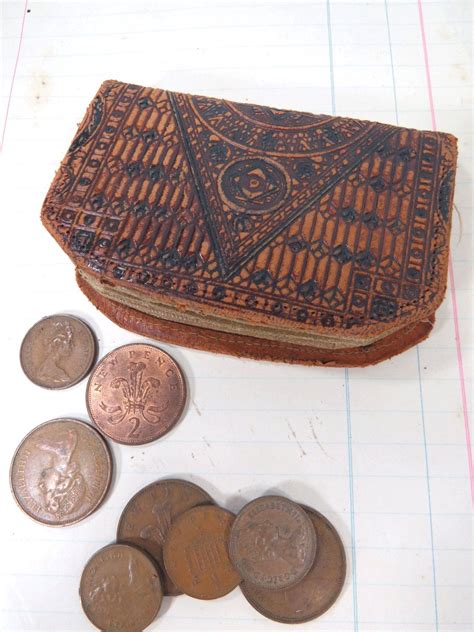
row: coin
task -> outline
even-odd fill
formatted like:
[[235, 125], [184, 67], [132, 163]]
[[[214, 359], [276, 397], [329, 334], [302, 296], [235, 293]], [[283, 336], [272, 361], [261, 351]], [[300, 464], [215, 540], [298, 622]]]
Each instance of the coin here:
[[302, 623], [319, 617], [331, 607], [338, 597], [343, 587], [346, 573], [346, 561], [343, 543], [333, 525], [321, 513], [309, 508], [304, 508], [312, 522], [317, 534], [318, 548], [315, 562], [309, 572], [297, 585], [283, 591], [271, 591], [259, 588], [247, 582], [241, 584], [242, 592], [251, 605], [259, 612], [266, 617], [282, 623]]
[[167, 433], [179, 420], [186, 401], [186, 387], [180, 368], [169, 355], [157, 347], [146, 344], [130, 344], [118, 348], [106, 355], [97, 365], [91, 375], [87, 387], [87, 405], [90, 416], [102, 432], [117, 442], [132, 445], [144, 444], [155, 440]]
[[58, 314], [44, 318], [31, 327], [23, 340], [20, 351], [20, 361], [23, 371], [30, 380], [40, 386], [51, 389], [60, 389], [67, 388], [77, 383], [85, 377], [90, 370], [94, 361], [96, 353], [95, 339], [89, 327], [81, 320], [73, 316], [62, 314]]
[[72, 419], [55, 419], [42, 424], [33, 429], [22, 441], [16, 451], [12, 461], [10, 472], [10, 481], [13, 494], [21, 509], [34, 520], [50, 526], [63, 526], [75, 523], [85, 518], [98, 508], [107, 493], [111, 481], [112, 463], [108, 448], [103, 438], [94, 428], [84, 422]]
[[140, 547], [149, 553], [159, 565], [162, 572], [163, 586], [164, 595], [179, 595], [181, 592], [166, 573], [163, 561], [163, 545], [172, 522], [177, 516], [194, 507], [200, 505], [213, 503], [212, 498], [199, 486], [184, 480], [167, 479], [155, 482], [145, 487], [135, 494], [128, 503], [122, 513], [117, 530], [117, 541], [130, 543]]
[[200, 599], [214, 599], [227, 594], [240, 583], [241, 578], [232, 565], [228, 553], [228, 541], [231, 525], [235, 517], [231, 512], [212, 505], [204, 505], [192, 509], [180, 515], [172, 524], [164, 544], [163, 554], [166, 571], [178, 588], [187, 595]]
[[112, 544], [101, 549], [90, 558], [83, 571], [79, 590], [83, 610], [90, 621], [101, 630], [108, 632], [140, 632], [152, 623], [159, 611], [162, 600], [162, 590], [158, 570], [147, 554], [132, 546], [124, 544]]
[[317, 541], [316, 535], [312, 522], [300, 506], [284, 497], [276, 496], [264, 496], [251, 501], [238, 513], [231, 530], [229, 552], [232, 562], [244, 580], [269, 590], [280, 590], [288, 588], [299, 582], [308, 572], [312, 566], [316, 555]]

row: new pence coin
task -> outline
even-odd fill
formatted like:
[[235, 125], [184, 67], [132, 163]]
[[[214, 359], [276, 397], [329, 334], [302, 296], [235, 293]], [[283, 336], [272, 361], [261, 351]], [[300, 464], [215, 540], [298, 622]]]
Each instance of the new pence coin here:
[[12, 461], [10, 473], [11, 488], [14, 496], [21, 509], [34, 520], [50, 526], [63, 526], [75, 523], [90, 515], [102, 502], [110, 485], [112, 469], [111, 457], [107, 446], [101, 435], [92, 427], [84, 422], [72, 419], [56, 419], [40, 425], [31, 431], [23, 440], [17, 449]]
[[162, 599], [162, 590], [158, 570], [147, 554], [132, 546], [124, 544], [113, 544], [103, 548], [94, 554], [87, 563], [82, 574], [79, 591], [83, 610], [90, 621], [98, 628], [106, 632], [140, 632], [152, 623], [159, 611]]
[[183, 593], [199, 599], [214, 599], [225, 595], [234, 589], [242, 579], [233, 567], [228, 554], [228, 542], [231, 524], [235, 518], [233, 514], [219, 507], [207, 505], [194, 508], [182, 514], [172, 523], [163, 549], [165, 569], [172, 580]]
[[266, 617], [281, 623], [302, 623], [319, 617], [331, 607], [338, 597], [343, 587], [346, 573], [346, 561], [343, 543], [333, 525], [321, 513], [309, 508], [304, 509], [312, 521], [317, 534], [318, 548], [315, 562], [309, 572], [297, 585], [283, 591], [271, 591], [259, 588], [252, 584], [245, 582], [241, 584], [242, 592], [251, 605], [259, 612]]
[[135, 494], [128, 503], [122, 513], [117, 530], [117, 540], [133, 544], [148, 552], [159, 565], [162, 572], [163, 584], [163, 591], [165, 595], [178, 595], [182, 593], [168, 576], [165, 570], [163, 560], [163, 546], [172, 523], [179, 515], [196, 506], [206, 504], [212, 504], [213, 500], [205, 491], [198, 486], [185, 480], [168, 479], [155, 482], [145, 487]]
[[90, 370], [94, 361], [96, 353], [95, 339], [89, 327], [81, 320], [73, 316], [62, 314], [57, 314], [43, 319], [36, 323], [27, 333], [22, 343], [20, 351], [20, 360], [23, 371], [30, 380], [40, 386], [51, 389], [64, 389], [77, 383], [85, 377]]
[[117, 442], [132, 445], [140, 445], [156, 440], [171, 430], [181, 416], [186, 400], [186, 388], [182, 373], [176, 362], [166, 353], [157, 347], [146, 344], [130, 344], [118, 348], [106, 355], [96, 366], [89, 379], [87, 387], [87, 405], [90, 416], [102, 432]]
[[311, 569], [316, 555], [317, 541], [316, 535], [312, 522], [304, 510], [297, 504], [283, 497], [277, 496], [264, 496], [251, 501], [238, 513], [231, 530], [229, 552], [232, 562], [244, 580], [262, 588], [270, 590], [282, 590], [297, 584]]

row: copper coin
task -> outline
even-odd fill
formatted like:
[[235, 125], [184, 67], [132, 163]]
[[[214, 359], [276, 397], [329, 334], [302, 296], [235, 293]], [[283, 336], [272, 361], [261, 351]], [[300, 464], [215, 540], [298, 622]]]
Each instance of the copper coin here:
[[178, 365], [169, 355], [157, 347], [146, 344], [130, 344], [118, 348], [106, 355], [96, 366], [90, 377], [87, 388], [87, 405], [90, 416], [102, 432], [117, 442], [132, 445], [138, 445], [154, 441], [168, 432], [178, 421], [182, 413], [186, 399], [185, 381]]
[[130, 543], [140, 547], [149, 553], [159, 565], [162, 572], [163, 584], [163, 591], [165, 595], [179, 595], [181, 592], [166, 573], [163, 561], [163, 545], [172, 522], [177, 516], [194, 507], [200, 505], [213, 503], [212, 498], [202, 489], [198, 486], [185, 480], [168, 479], [155, 482], [142, 489], [131, 498], [122, 513], [117, 530], [117, 540]]
[[314, 525], [318, 541], [318, 549], [315, 562], [309, 572], [298, 584], [291, 588], [283, 591], [271, 591], [259, 588], [247, 582], [241, 584], [242, 592], [251, 605], [259, 612], [266, 617], [282, 623], [302, 623], [319, 617], [331, 607], [338, 597], [343, 587], [346, 573], [346, 561], [343, 543], [333, 525], [321, 513], [309, 508], [304, 508]]
[[50, 526], [63, 526], [75, 523], [85, 518], [98, 508], [107, 493], [111, 481], [112, 463], [108, 448], [102, 436], [92, 427], [84, 422], [72, 419], [56, 419], [42, 424], [33, 429], [22, 441], [16, 451], [11, 464], [10, 479], [12, 492], [21, 509], [34, 520]]
[[200, 599], [214, 599], [225, 595], [234, 589], [240, 582], [241, 578], [233, 567], [228, 554], [228, 544], [230, 529], [235, 516], [230, 512], [219, 507], [208, 505], [196, 507], [180, 515], [172, 524], [163, 548], [164, 562], [166, 571], [178, 588], [187, 595]]
[[124, 544], [112, 544], [101, 549], [90, 558], [83, 571], [79, 591], [83, 610], [90, 621], [101, 630], [108, 632], [140, 632], [152, 623], [159, 611], [162, 600], [162, 590], [158, 570], [149, 556], [135, 547]]
[[23, 340], [20, 351], [20, 361], [23, 371], [30, 380], [40, 386], [51, 389], [61, 389], [69, 387], [77, 383], [85, 377], [90, 370], [94, 361], [96, 353], [95, 339], [89, 327], [81, 320], [73, 316], [62, 314], [58, 314], [44, 318], [31, 327]]
[[284, 497], [276, 496], [264, 496], [251, 501], [239, 512], [231, 529], [229, 552], [232, 562], [245, 581], [269, 590], [282, 590], [297, 584], [311, 569], [316, 555], [317, 543], [316, 534], [311, 520], [300, 506]]

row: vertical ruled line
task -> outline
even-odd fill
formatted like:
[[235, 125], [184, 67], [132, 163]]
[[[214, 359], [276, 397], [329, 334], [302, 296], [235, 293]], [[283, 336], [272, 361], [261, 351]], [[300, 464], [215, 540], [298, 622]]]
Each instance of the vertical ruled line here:
[[[448, 266], [454, 325], [457, 357], [463, 414], [467, 456], [470, 482], [471, 501], [474, 507], [474, 469], [468, 409], [463, 361], [462, 348], [460, 337], [460, 333], [456, 290], [454, 272], [451, 255], [450, 255]], [[435, 111], [429, 58], [422, 4], [421, 0], [417, 0], [420, 30], [423, 52], [428, 95], [433, 130], [437, 130], [436, 116]]]
[[[347, 436], [348, 457], [349, 491], [351, 532], [351, 554], [352, 576], [353, 618], [353, 628], [355, 632], [358, 632], [359, 627], [358, 606], [357, 569], [357, 559], [355, 529], [355, 513], [354, 490], [352, 442], [352, 425], [350, 399], [349, 371], [346, 367], [344, 371], [345, 396]], [[332, 114], [336, 115], [335, 79], [334, 66], [333, 45], [330, 0], [326, 1], [327, 28], [329, 59], [329, 67], [331, 94]]]
[[358, 605], [357, 567], [356, 537], [355, 514], [354, 489], [352, 439], [352, 423], [351, 410], [349, 370], [344, 368], [345, 384], [346, 416], [347, 432], [348, 458], [349, 482], [350, 515], [351, 527], [352, 576], [353, 586], [353, 603], [354, 631], [357, 632], [359, 628]]
[[332, 36], [331, 15], [330, 4], [330, 0], [327, 0], [326, 5], [327, 22], [328, 44], [329, 56], [330, 78], [331, 92], [332, 114], [336, 114], [335, 86], [334, 71], [333, 49]]
[[429, 514], [429, 522], [432, 566], [433, 590], [435, 625], [436, 632], [439, 628], [438, 602], [437, 589], [436, 564], [434, 549], [433, 520], [432, 512], [431, 491], [430, 476], [429, 459], [426, 436], [426, 430], [422, 381], [419, 346], [417, 344], [416, 351], [419, 391], [422, 428], [424, 448], [424, 453], [427, 493], [427, 498]]
[[393, 92], [394, 106], [396, 119], [396, 123], [398, 126], [399, 122], [398, 105], [394, 65], [392, 45], [391, 30], [389, 17], [388, 4], [388, 0], [384, 0], [385, 15], [386, 21], [389, 50], [390, 62], [391, 67], [392, 85]]
[[0, 151], [3, 151], [4, 142], [8, 120], [11, 102], [15, 80], [18, 66], [23, 39], [24, 32], [25, 20], [27, 14], [28, 4], [28, 0], [25, 0], [24, 8], [23, 13], [19, 41], [15, 61], [9, 93], [7, 103], [5, 117], [3, 127], [1, 140], [0, 145]]
[[[434, 550], [433, 519], [432, 513], [431, 490], [430, 478], [429, 457], [427, 445], [425, 416], [421, 369], [420, 362], [420, 354], [419, 347], [417, 344], [416, 349], [416, 357], [418, 381], [423, 440], [427, 493], [427, 499], [429, 514], [430, 543], [433, 585], [434, 619], [436, 632], [439, 628], [438, 601], [437, 591], [436, 564]], [[399, 123], [399, 115], [393, 56], [388, 4], [387, 0], [384, 0], [388, 39], [391, 67], [393, 95], [396, 120], [397, 124]]]

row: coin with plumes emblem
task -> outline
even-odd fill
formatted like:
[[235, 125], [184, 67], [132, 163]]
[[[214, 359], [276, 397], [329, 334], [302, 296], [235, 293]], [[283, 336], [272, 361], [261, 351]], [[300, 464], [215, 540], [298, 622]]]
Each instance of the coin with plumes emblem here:
[[89, 379], [87, 389], [87, 405], [90, 416], [101, 431], [115, 441], [130, 445], [138, 445], [151, 442], [163, 436], [177, 423], [183, 411], [186, 400], [186, 386], [181, 370], [175, 361], [164, 351], [154, 346], [146, 344], [130, 344], [118, 348], [106, 355], [96, 366]]

